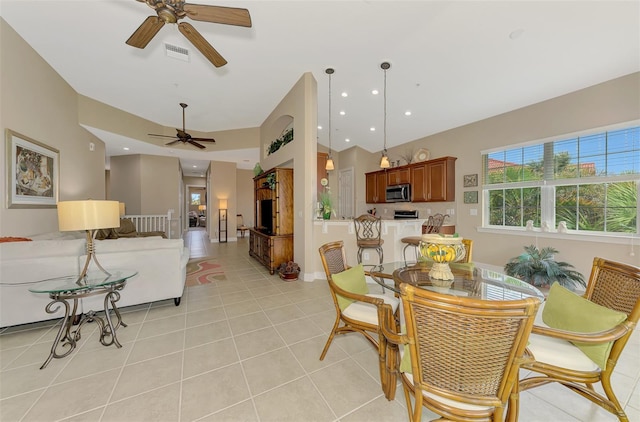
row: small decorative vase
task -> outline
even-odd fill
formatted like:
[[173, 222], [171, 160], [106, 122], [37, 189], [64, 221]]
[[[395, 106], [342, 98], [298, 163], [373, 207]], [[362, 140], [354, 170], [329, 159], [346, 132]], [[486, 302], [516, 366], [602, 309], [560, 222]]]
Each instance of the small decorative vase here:
[[328, 212], [323, 212], [323, 219], [325, 220], [329, 220], [331, 217], [331, 213], [330, 211]]

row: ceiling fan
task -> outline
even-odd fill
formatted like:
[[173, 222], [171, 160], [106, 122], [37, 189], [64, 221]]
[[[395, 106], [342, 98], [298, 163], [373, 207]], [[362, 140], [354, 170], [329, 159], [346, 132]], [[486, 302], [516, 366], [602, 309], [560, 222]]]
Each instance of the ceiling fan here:
[[172, 141], [165, 144], [166, 145], [171, 145], [175, 144], [179, 142], [185, 143], [189, 143], [201, 149], [205, 149], [206, 147], [198, 142], [210, 142], [215, 143], [215, 139], [211, 138], [195, 138], [186, 132], [185, 125], [185, 110], [188, 105], [184, 103], [179, 103], [183, 110], [183, 125], [182, 130], [176, 128], [177, 134], [175, 137], [174, 136], [170, 136], [154, 134], [147, 134], [150, 136], [167, 138], [177, 138]]
[[[248, 27], [252, 26], [248, 9], [194, 4], [187, 3], [183, 0], [136, 0], [145, 3], [157, 12], [157, 16], [149, 16], [130, 37], [125, 43], [142, 50], [166, 23], [175, 23], [186, 16], [194, 20], [231, 25]], [[191, 24], [184, 22], [178, 24], [179, 31], [216, 67], [224, 66], [227, 62]]]

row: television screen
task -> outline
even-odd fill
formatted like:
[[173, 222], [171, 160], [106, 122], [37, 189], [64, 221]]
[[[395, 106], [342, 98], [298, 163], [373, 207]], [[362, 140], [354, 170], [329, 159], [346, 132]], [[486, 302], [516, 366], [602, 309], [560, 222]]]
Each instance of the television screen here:
[[273, 206], [271, 200], [260, 200], [260, 223], [261, 229], [264, 233], [269, 234], [273, 234]]

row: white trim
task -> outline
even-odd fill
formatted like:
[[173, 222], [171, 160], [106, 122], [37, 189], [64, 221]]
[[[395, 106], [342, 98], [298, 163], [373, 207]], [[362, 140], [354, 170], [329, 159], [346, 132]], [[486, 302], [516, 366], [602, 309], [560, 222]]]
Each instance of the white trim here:
[[483, 227], [477, 226], [476, 231], [482, 233], [490, 233], [504, 235], [511, 235], [546, 238], [569, 240], [583, 242], [594, 242], [616, 244], [625, 244], [631, 246], [640, 244], [640, 235], [618, 234], [614, 234], [590, 233], [582, 231], [579, 232], [571, 231], [567, 233], [561, 233], [554, 229], [548, 232], [544, 232], [539, 229], [535, 229], [531, 231], [526, 230], [524, 227], [520, 228], [512, 227], [507, 228], [497, 227]]

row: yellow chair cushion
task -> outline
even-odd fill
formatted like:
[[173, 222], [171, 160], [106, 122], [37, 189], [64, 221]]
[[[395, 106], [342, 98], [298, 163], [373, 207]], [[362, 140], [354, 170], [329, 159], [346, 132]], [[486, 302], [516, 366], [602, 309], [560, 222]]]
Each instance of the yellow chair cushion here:
[[[360, 264], [339, 273], [333, 274], [332, 277], [333, 282], [339, 287], [351, 293], [366, 295], [369, 291], [366, 282], [363, 266], [364, 265]], [[342, 311], [347, 308], [354, 300], [338, 295], [337, 296], [338, 305]]]
[[[563, 287], [558, 283], [554, 283], [550, 289], [542, 314], [543, 322], [552, 328], [581, 333], [594, 333], [610, 329], [625, 321], [627, 317], [625, 313], [612, 310], [594, 303], [574, 293]], [[606, 369], [606, 363], [612, 346], [612, 342], [596, 344], [590, 343], [573, 342], [580, 350], [602, 369]]]

